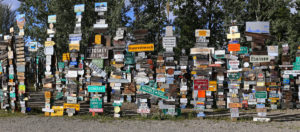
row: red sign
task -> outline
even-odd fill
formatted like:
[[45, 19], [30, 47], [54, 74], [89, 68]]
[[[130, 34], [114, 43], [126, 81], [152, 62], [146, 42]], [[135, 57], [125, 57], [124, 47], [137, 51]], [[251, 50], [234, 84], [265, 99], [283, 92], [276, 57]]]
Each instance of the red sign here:
[[194, 80], [194, 90], [208, 90], [208, 81], [209, 83], [208, 79], [196, 79], [198, 80]]
[[89, 108], [89, 112], [102, 113], [103, 112], [103, 108], [99, 109], [93, 108]]
[[240, 44], [229, 44], [228, 47], [228, 51], [240, 51]]

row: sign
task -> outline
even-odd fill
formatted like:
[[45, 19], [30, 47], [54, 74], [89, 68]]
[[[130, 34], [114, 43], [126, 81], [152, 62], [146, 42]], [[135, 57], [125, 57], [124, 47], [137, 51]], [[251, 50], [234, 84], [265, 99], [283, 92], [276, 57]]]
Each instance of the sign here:
[[240, 44], [228, 44], [228, 51], [240, 51]]
[[94, 98], [90, 99], [90, 108], [94, 109], [98, 109], [102, 108], [102, 99], [98, 98]]
[[259, 33], [270, 33], [269, 30], [270, 26], [270, 22], [257, 21], [255, 22], [246, 22], [246, 32]]
[[105, 47], [99, 46], [95, 46], [91, 48], [89, 48], [87, 49], [88, 57], [86, 58], [92, 59], [96, 58], [97, 59], [101, 58], [102, 59], [108, 59], [108, 49]]
[[190, 53], [191, 55], [198, 54], [210, 54], [211, 49], [209, 48], [191, 48]]
[[75, 5], [74, 10], [74, 12], [78, 13], [79, 12], [84, 12], [85, 5], [83, 4], [78, 4], [80, 5]]
[[94, 59], [93, 58], [92, 63], [98, 67], [99, 68], [103, 68], [104, 61], [102, 60], [104, 59]]
[[128, 46], [128, 51], [131, 52], [143, 52], [150, 51], [154, 51], [154, 44], [153, 43], [151, 44], [133, 44]]
[[241, 77], [239, 72], [235, 73], [228, 73], [228, 78], [231, 80], [237, 80]]
[[95, 12], [102, 12], [107, 11], [107, 2], [100, 2], [98, 3], [99, 2], [95, 3]]
[[91, 108], [89, 108], [89, 112], [96, 112], [94, 113], [98, 112], [96, 113], [102, 113], [103, 112], [103, 108], [99, 109]]
[[80, 104], [72, 104], [64, 103], [63, 106], [64, 109], [73, 108], [77, 111], [80, 111]]
[[37, 42], [30, 42], [29, 45], [29, 49], [28, 50], [32, 52], [38, 51], [37, 50]]
[[163, 37], [163, 47], [166, 48], [171, 48], [176, 47], [176, 37]]
[[45, 43], [45, 47], [54, 46], [55, 44], [55, 42], [53, 41], [46, 41]]
[[269, 46], [267, 47], [268, 51], [268, 56], [278, 56], [278, 46]]
[[142, 114], [140, 113], [149, 114], [150, 113], [150, 109], [148, 108], [139, 108], [138, 110], [137, 108], [137, 113], [139, 113]]
[[240, 33], [236, 33], [232, 34], [227, 34], [227, 39], [239, 39], [240, 37]]
[[240, 51], [238, 51], [238, 54], [247, 54], [248, 52], [248, 47], [245, 47], [241, 46], [240, 49]]
[[210, 30], [201, 29], [197, 29], [196, 31], [195, 29], [195, 37], [210, 37]]
[[78, 72], [75, 70], [69, 70], [66, 76], [66, 77], [71, 78], [76, 78], [78, 76]]
[[169, 97], [165, 96], [165, 92], [160, 91], [155, 89], [155, 88], [148, 86], [142, 85], [144, 86], [141, 86], [139, 90], [143, 92], [145, 92], [152, 95], [159, 97], [163, 99], [169, 99], [167, 98]]
[[95, 43], [96, 45], [100, 45], [101, 43], [101, 35], [95, 35]]
[[251, 63], [255, 63], [260, 62], [258, 63], [263, 62], [270, 62], [270, 57], [267, 55], [251, 55], [250, 57], [250, 61]]
[[64, 107], [62, 106], [52, 106], [52, 110], [55, 112], [51, 112], [51, 116], [63, 116], [64, 111]]
[[88, 88], [88, 92], [100, 92], [105, 93], [105, 88], [107, 87], [103, 86], [97, 86], [89, 85]]
[[259, 98], [266, 99], [267, 97], [267, 91], [256, 91], [255, 94], [255, 98]]
[[24, 29], [23, 28], [25, 24], [25, 14], [19, 14], [19, 16], [18, 14], [16, 18], [17, 20], [17, 25], [20, 29]]
[[65, 63], [63, 62], [58, 62], [58, 68], [63, 69], [65, 67]]
[[285, 69], [284, 74], [291, 75], [295, 74], [298, 75], [300, 74], [300, 70], [286, 70]]
[[229, 108], [241, 108], [242, 107], [242, 103], [229, 103]]
[[76, 50], [76, 51], [80, 51], [80, 44], [79, 43], [77, 44], [69, 44], [69, 51]]
[[197, 79], [195, 80], [194, 81], [194, 90], [208, 90], [208, 79]]
[[56, 23], [56, 15], [49, 15], [48, 18], [48, 23]]
[[54, 53], [54, 47], [52, 46], [48, 47], [45, 47], [44, 50], [44, 54], [47, 55], [53, 55]]

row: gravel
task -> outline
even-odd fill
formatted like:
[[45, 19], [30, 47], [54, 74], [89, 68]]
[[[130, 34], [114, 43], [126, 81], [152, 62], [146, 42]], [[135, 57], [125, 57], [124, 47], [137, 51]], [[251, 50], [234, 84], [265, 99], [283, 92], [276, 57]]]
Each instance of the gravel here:
[[198, 120], [174, 120], [176, 121], [168, 120], [110, 120], [106, 121], [92, 120], [85, 120], [73, 118], [59, 117], [48, 117], [34, 116], [30, 116], [18, 117], [10, 117], [0, 118], [0, 131], [3, 132], [70, 132], [74, 131], [83, 132], [93, 132], [97, 131], [102, 132], [170, 132], [210, 132], [231, 132], [235, 131], [244, 132], [259, 132], [266, 131], [279, 132], [300, 131], [300, 121], [283, 121], [285, 122], [275, 121], [267, 123], [263, 123], [248, 121], [244, 121], [232, 122], [229, 120], [214, 120], [210, 119]]

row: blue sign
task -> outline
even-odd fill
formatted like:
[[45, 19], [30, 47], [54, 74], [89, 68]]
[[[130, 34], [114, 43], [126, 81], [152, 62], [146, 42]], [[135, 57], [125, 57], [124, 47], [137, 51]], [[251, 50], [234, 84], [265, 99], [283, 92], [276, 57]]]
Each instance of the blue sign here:
[[79, 63], [75, 62], [70, 62], [71, 67], [72, 66], [75, 66]]

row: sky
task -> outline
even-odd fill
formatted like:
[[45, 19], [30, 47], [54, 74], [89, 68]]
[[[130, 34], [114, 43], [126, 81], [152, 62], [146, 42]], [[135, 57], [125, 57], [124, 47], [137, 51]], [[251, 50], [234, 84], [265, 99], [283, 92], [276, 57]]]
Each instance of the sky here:
[[4, 0], [3, 3], [13, 6], [11, 8], [13, 9], [11, 10], [15, 10], [19, 8], [20, 4], [20, 2], [16, 0]]

